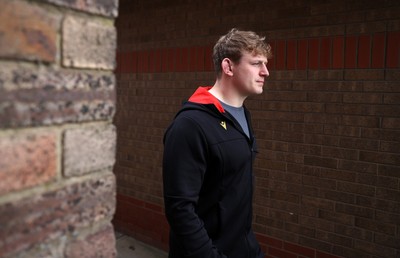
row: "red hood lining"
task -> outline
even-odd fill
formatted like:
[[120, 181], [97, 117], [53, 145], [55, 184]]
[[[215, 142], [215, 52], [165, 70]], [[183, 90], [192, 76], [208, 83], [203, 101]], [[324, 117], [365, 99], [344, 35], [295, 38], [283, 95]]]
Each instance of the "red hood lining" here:
[[209, 86], [205, 86], [207, 87], [199, 87], [189, 99], [190, 102], [202, 104], [213, 104], [221, 113], [225, 113], [225, 111], [219, 100], [208, 91], [213, 87]]

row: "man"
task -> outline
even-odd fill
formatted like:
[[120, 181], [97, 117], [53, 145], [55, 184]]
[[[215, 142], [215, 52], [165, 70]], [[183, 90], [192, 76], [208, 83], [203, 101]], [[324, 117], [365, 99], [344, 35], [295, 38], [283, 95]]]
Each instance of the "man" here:
[[263, 258], [263, 254], [251, 228], [252, 220], [252, 210], [253, 180], [252, 164], [257, 151], [249, 113], [242, 103], [248, 96], [262, 93], [265, 80], [269, 75], [267, 67], [268, 59], [271, 55], [271, 47], [254, 32], [233, 29], [220, 38], [214, 47], [213, 59], [217, 77], [214, 87], [200, 87], [178, 113], [173, 122], [167, 130], [164, 139], [164, 149], [163, 172], [165, 211], [170, 227], [170, 258]]

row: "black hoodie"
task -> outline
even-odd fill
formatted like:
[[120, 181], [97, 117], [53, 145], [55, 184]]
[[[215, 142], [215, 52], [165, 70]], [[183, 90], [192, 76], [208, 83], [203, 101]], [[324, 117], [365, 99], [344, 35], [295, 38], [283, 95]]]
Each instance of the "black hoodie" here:
[[264, 257], [257, 241], [251, 228], [252, 217], [253, 174], [252, 167], [256, 151], [256, 146], [251, 125], [249, 112], [245, 108], [245, 113], [249, 126], [250, 138], [244, 133], [239, 124], [229, 113], [225, 111], [219, 101], [208, 91], [210, 87], [200, 87], [178, 113], [166, 132], [164, 138], [163, 178], [164, 188], [165, 213], [170, 226], [170, 243], [169, 258], [214, 258], [218, 257], [237, 258], [260, 258]]

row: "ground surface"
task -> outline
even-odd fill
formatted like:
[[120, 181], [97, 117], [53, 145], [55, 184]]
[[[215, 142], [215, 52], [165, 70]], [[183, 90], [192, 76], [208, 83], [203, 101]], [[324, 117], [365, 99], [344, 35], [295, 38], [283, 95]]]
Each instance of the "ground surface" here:
[[116, 232], [116, 237], [117, 243], [116, 241], [117, 253], [117, 258], [166, 258], [169, 256], [165, 252], [157, 249], [126, 235]]

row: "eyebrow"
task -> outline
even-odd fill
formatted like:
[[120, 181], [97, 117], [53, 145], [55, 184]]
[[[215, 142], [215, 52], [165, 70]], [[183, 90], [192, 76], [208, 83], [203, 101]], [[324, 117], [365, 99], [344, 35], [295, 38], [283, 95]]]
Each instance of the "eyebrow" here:
[[264, 63], [268, 63], [268, 59], [262, 60], [264, 59], [255, 58], [257, 59], [252, 59], [251, 62], [257, 62], [258, 63], [259, 62]]

